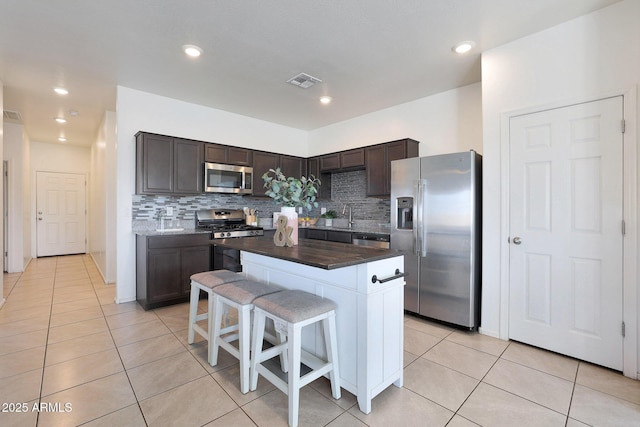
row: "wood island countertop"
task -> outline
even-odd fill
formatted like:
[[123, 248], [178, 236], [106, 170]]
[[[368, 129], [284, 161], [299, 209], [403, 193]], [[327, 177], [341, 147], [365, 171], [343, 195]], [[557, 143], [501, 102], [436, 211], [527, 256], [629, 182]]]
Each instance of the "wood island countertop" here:
[[259, 237], [249, 237], [214, 240], [210, 242], [217, 246], [249, 252], [319, 268], [331, 270], [404, 255], [400, 251], [384, 249], [328, 241], [308, 239], [299, 239], [299, 244], [292, 247], [279, 247], [275, 245], [272, 238], [263, 236]]

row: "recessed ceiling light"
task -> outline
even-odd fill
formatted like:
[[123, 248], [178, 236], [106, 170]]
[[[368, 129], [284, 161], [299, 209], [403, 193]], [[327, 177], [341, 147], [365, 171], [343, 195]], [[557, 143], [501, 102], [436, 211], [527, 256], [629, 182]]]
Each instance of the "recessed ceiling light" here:
[[62, 95], [66, 95], [70, 92], [64, 88], [60, 87], [57, 87], [53, 89], [57, 94]]
[[64, 118], [60, 117], [56, 117], [55, 120], [58, 123], [62, 123], [60, 124], [66, 123], [67, 120]]
[[66, 142], [67, 141], [66, 138], [61, 136], [61, 137], [58, 138], [58, 141], [62, 142]]
[[320, 102], [323, 104], [329, 104], [332, 100], [333, 99], [329, 96], [324, 96], [320, 97]]
[[452, 47], [452, 51], [456, 53], [461, 54], [469, 52], [474, 46], [475, 48], [475, 42], [471, 41], [464, 41], [459, 43]]
[[203, 50], [199, 47], [194, 45], [184, 45], [183, 48], [183, 52], [184, 50], [185, 54], [191, 57], [198, 57], [202, 54]]

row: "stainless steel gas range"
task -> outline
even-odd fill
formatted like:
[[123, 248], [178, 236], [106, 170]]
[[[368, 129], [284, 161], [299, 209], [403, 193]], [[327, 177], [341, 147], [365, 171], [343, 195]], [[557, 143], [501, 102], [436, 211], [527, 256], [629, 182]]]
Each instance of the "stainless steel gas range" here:
[[227, 209], [220, 208], [216, 209], [196, 210], [195, 221], [195, 227], [198, 229], [206, 229], [211, 231], [211, 237], [214, 242], [211, 253], [212, 253], [210, 267], [212, 270], [225, 269], [238, 272], [242, 270], [239, 251], [232, 249], [225, 249], [215, 245], [215, 240], [219, 239], [234, 238], [241, 238], [259, 236], [264, 234], [262, 228], [245, 224], [244, 212], [239, 209]]

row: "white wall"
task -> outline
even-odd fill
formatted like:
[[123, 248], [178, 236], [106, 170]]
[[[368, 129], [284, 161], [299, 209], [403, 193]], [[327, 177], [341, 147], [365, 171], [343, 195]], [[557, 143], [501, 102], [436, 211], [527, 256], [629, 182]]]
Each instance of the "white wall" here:
[[[31, 205], [34, 212], [36, 211], [36, 171], [85, 174], [88, 178], [91, 165], [90, 148], [86, 147], [73, 146], [58, 144], [45, 143], [32, 141], [30, 146], [31, 154], [31, 163], [30, 168], [32, 180], [31, 191]], [[31, 244], [32, 251], [31, 256], [36, 258], [36, 220], [34, 215], [32, 215], [31, 222], [32, 237]]]
[[[503, 191], [507, 178], [501, 175], [503, 156], [502, 145], [501, 115], [524, 109], [594, 99], [603, 95], [620, 94], [636, 90], [640, 75], [640, 5], [637, 0], [627, 0], [585, 16], [483, 53], [482, 60], [483, 143], [484, 163], [484, 193], [482, 328], [484, 333], [505, 338], [507, 334], [506, 311], [501, 301], [508, 261], [500, 256], [506, 242], [502, 237], [508, 228], [508, 219], [501, 207], [506, 195]], [[634, 136], [637, 117], [627, 118], [630, 127], [625, 138]], [[639, 331], [640, 325], [627, 325], [627, 329]], [[638, 231], [628, 229], [627, 239]], [[635, 317], [640, 304], [639, 300], [635, 306]], [[630, 142], [632, 146], [637, 144], [637, 139]], [[636, 171], [627, 171], [633, 175]]]
[[109, 159], [113, 159], [115, 155], [116, 137], [115, 113], [107, 110], [99, 127], [97, 136], [90, 149], [91, 160], [88, 197], [90, 215], [88, 219], [88, 252], [92, 257], [105, 282], [110, 283], [115, 282], [115, 261], [116, 257], [115, 242], [115, 175], [112, 170], [108, 169]]
[[6, 219], [8, 227], [7, 243], [8, 263], [4, 268], [8, 273], [23, 272], [30, 253], [28, 244], [25, 252], [25, 235], [30, 236], [29, 229], [23, 229], [24, 208], [23, 204], [25, 192], [28, 196], [28, 180], [25, 184], [24, 165], [28, 154], [24, 143], [27, 139], [23, 124], [4, 123], [4, 138], [3, 151], [4, 161], [8, 162], [8, 176], [4, 178], [8, 179], [8, 192], [7, 203], [8, 215]]
[[307, 132], [223, 111], [184, 102], [119, 86], [117, 90], [116, 115], [117, 127], [117, 152], [115, 161], [117, 186], [117, 224], [116, 228], [117, 250], [117, 302], [134, 301], [136, 296], [135, 279], [135, 239], [132, 233], [132, 196], [135, 192], [135, 134], [139, 131], [143, 131], [269, 151], [307, 157]]
[[36, 212], [31, 205], [32, 182], [30, 169], [31, 159], [31, 142], [26, 132], [23, 132], [23, 142], [22, 142], [24, 151], [21, 166], [23, 189], [21, 200], [22, 208], [22, 216], [21, 227], [23, 236], [22, 255], [23, 256], [22, 265], [26, 268], [29, 262], [32, 258], [32, 230], [30, 226], [32, 218]]
[[405, 138], [411, 138], [419, 141], [419, 155], [423, 156], [462, 151], [475, 150], [482, 154], [482, 130], [481, 87], [479, 83], [416, 100], [311, 131], [309, 135], [309, 156], [317, 155]]

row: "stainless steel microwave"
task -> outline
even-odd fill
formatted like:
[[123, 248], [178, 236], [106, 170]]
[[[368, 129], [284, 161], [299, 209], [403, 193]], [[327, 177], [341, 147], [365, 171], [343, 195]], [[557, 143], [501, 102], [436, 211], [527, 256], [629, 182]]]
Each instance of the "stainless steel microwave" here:
[[249, 194], [248, 195], [252, 194], [253, 167], [230, 165], [204, 162], [204, 192], [217, 193]]

